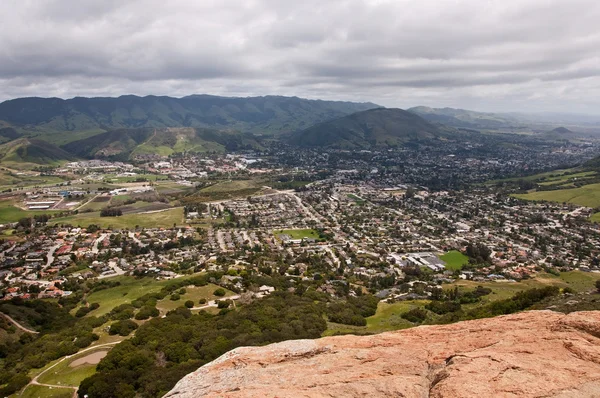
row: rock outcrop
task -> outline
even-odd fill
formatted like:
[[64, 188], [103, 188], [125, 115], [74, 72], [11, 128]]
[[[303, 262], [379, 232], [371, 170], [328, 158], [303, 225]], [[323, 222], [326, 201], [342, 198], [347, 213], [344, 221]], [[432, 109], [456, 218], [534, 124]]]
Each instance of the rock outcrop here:
[[495, 397], [600, 397], [600, 311], [565, 314], [548, 311], [531, 311], [518, 314], [446, 325], [427, 326], [370, 336], [342, 336], [308, 340], [287, 341], [262, 347], [246, 347], [235, 349], [183, 378], [166, 397], [176, 398], [208, 397]]

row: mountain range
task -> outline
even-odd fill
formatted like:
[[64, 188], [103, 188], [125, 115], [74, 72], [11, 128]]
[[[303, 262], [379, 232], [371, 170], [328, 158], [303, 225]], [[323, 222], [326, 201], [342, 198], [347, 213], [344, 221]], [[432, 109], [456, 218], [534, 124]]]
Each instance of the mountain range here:
[[[275, 96], [238, 98], [203, 95], [194, 95], [181, 98], [151, 96], [143, 97], [129, 95], [116, 98], [74, 98], [65, 100], [56, 98], [21, 98], [0, 103], [0, 161], [4, 164], [51, 165], [78, 158], [102, 158], [125, 160], [144, 154], [157, 154], [165, 156], [181, 152], [224, 152], [245, 149], [263, 149], [266, 142], [276, 140], [296, 147], [321, 147], [347, 149], [391, 148], [413, 143], [441, 145], [446, 141], [477, 140], [485, 138], [479, 131], [492, 132], [496, 131], [517, 132], [527, 128], [521, 117], [510, 114], [484, 113], [460, 109], [444, 108], [415, 107], [408, 110], [384, 108], [372, 103], [359, 103], [315, 100]], [[538, 128], [536, 137], [543, 140], [556, 141], [576, 138], [577, 134], [561, 126], [552, 130]]]
[[296, 97], [269, 96], [240, 98], [203, 95], [195, 95], [179, 98], [160, 96], [151, 96], [141, 97], [129, 95], [116, 98], [88, 98], [78, 97], [65, 100], [57, 98], [20, 98], [0, 103], [0, 127], [11, 127], [22, 133], [34, 134], [39, 133], [92, 132], [115, 130], [125, 128], [142, 128], [191, 127], [233, 130], [258, 134], [276, 134], [290, 132], [309, 127], [314, 124], [359, 111], [379, 107], [375, 104], [301, 99]]

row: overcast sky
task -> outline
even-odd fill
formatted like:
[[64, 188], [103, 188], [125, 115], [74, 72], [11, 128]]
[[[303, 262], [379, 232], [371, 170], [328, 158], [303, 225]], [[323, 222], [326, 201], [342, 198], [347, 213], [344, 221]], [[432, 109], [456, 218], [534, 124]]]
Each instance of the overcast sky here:
[[384, 106], [407, 107], [418, 105], [459, 107], [492, 111], [559, 111], [600, 114], [600, 1], [594, 0], [308, 0], [0, 0], [0, 100], [26, 96], [116, 96], [124, 94], [183, 96], [196, 93], [237, 96], [294, 95], [301, 97], [375, 102]]

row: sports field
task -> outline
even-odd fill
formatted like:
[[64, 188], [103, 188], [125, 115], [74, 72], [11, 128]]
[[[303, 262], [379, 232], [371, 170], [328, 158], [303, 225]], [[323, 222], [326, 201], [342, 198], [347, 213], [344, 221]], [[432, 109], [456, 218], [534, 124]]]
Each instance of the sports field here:
[[462, 269], [462, 266], [468, 263], [468, 257], [463, 254], [459, 251], [453, 250], [439, 257], [445, 264], [446, 269], [451, 270], [458, 270]]

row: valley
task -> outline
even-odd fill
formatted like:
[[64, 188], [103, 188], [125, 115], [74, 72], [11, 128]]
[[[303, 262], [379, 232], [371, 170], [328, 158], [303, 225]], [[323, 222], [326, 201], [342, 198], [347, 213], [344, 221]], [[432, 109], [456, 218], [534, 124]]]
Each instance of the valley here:
[[18, 328], [5, 317], [0, 325], [0, 387], [6, 396], [163, 396], [185, 375], [236, 347], [348, 334], [362, 335], [497, 316], [532, 309], [552, 309], [563, 312], [598, 309], [600, 227], [598, 161], [600, 139], [559, 129], [527, 133], [506, 127], [515, 120], [469, 113], [468, 128], [455, 121], [445, 126], [430, 115], [436, 112], [379, 108], [341, 114], [365, 104], [326, 103], [313, 125], [301, 125], [306, 113], [297, 113], [289, 131], [256, 133], [258, 124], [225, 123], [144, 125], [112, 124], [92, 134], [79, 129], [54, 140], [49, 122], [39, 119], [34, 139], [30, 121], [0, 145], [0, 280], [2, 284], [0, 310], [25, 328]]

